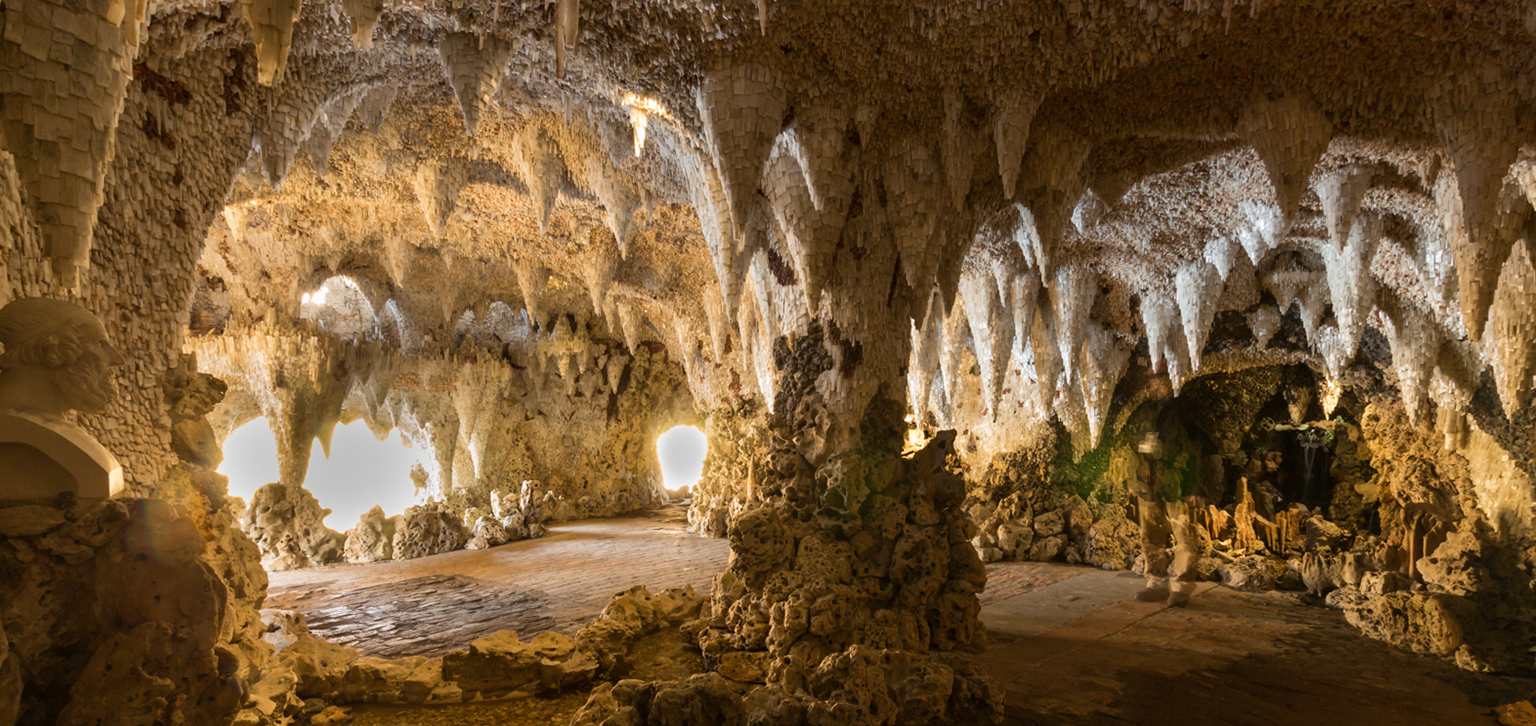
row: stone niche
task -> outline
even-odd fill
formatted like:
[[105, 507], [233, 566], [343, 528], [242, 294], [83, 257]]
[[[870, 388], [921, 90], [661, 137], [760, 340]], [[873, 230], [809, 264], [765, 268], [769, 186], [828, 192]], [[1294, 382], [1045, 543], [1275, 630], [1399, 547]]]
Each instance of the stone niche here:
[[49, 426], [43, 422], [24, 417], [0, 415], [0, 479], [5, 482], [0, 491], [0, 502], [16, 502], [48, 499], [66, 492], [85, 498], [104, 498], [118, 495], [124, 487], [122, 468], [113, 456], [80, 429]]

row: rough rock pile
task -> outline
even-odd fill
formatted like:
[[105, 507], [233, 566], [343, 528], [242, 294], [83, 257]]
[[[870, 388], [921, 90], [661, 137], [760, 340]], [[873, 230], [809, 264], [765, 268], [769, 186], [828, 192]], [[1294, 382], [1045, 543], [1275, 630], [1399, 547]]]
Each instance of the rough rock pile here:
[[468, 534], [459, 516], [450, 508], [440, 503], [432, 503], [407, 508], [396, 527], [392, 542], [392, 551], [395, 559], [411, 559], [454, 551], [462, 548], [468, 542]]
[[245, 693], [229, 684], [258, 681], [271, 658], [272, 648], [261, 639], [266, 629], [255, 609], [265, 593], [266, 578], [257, 553], [227, 512], [204, 513], [156, 500], [123, 499], [88, 503], [62, 500], [55, 506], [29, 505], [0, 508], [0, 619], [7, 644], [0, 651], [0, 718], [17, 713], [18, 723], [84, 724], [150, 722], [175, 716], [189, 723], [226, 723], [241, 705]]
[[[596, 691], [576, 723], [598, 723], [612, 717], [744, 724], [747, 717], [785, 724], [825, 723], [830, 717], [853, 723], [937, 722], [989, 722], [1002, 718], [997, 688], [958, 652], [985, 644], [976, 596], [986, 584], [986, 573], [969, 541], [976, 531], [959, 507], [965, 491], [963, 478], [947, 470], [955, 434], [946, 431], [910, 457], [899, 456], [903, 430], [899, 403], [877, 398], [861, 426], [859, 446], [836, 453], [825, 451], [826, 420], [815, 413], [817, 394], [801, 395], [795, 417], [775, 417], [775, 445], [763, 467], [750, 475], [746, 505], [727, 527], [733, 551], [728, 569], [716, 577], [710, 602], [684, 630], [697, 642], [712, 672], [681, 683], [625, 684]], [[778, 403], [795, 400], [788, 388]]]
[[263, 566], [269, 571], [291, 570], [341, 561], [346, 540], [342, 535], [328, 528], [323, 520], [332, 510], [321, 507], [317, 499], [301, 487], [272, 482], [256, 491], [243, 516], [243, 531], [261, 550]]
[[358, 524], [345, 534], [344, 555], [346, 561], [353, 563], [367, 563], [394, 559], [393, 541], [401, 517], [386, 517], [382, 507], [376, 505], [361, 516]]

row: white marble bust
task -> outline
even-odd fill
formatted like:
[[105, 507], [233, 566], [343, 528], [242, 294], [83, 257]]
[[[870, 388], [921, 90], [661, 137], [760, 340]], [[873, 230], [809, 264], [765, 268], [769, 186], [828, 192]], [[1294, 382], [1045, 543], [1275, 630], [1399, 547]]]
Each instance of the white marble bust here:
[[43, 298], [19, 299], [0, 309], [0, 501], [21, 501], [48, 498], [68, 491], [89, 499], [113, 496], [123, 488], [122, 470], [115, 458], [92, 435], [65, 419], [69, 410], [92, 413], [105, 409], [117, 396], [111, 368], [124, 364], [124, 358], [110, 343], [103, 325], [91, 312], [73, 303]]

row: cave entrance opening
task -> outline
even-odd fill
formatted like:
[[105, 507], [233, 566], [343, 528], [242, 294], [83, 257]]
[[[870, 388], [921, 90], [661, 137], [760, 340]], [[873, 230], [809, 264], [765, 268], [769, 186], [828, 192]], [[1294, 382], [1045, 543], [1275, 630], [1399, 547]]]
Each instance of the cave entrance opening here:
[[667, 490], [689, 492], [702, 476], [704, 462], [708, 449], [707, 437], [694, 426], [677, 426], [662, 434], [657, 440], [657, 455], [662, 469], [664, 485]]
[[[411, 467], [420, 461], [420, 451], [410, 447], [403, 437], [395, 440], [377, 438], [362, 420], [335, 427], [328, 458], [318, 451], [311, 456], [304, 486], [322, 505], [333, 511], [323, 520], [327, 527], [344, 532], [357, 524], [362, 514], [377, 505], [389, 516], [401, 514], [407, 506], [418, 503], [415, 485], [410, 477]], [[230, 478], [229, 493], [250, 502], [256, 490], [265, 485], [279, 480], [279, 455], [271, 426], [266, 418], [257, 418], [235, 430], [224, 443], [225, 460], [218, 471]]]

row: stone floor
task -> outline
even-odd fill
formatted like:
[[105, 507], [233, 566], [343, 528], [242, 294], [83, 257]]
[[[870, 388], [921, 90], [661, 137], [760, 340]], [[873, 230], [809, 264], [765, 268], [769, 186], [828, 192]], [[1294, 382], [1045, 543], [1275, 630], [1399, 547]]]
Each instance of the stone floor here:
[[471, 640], [510, 628], [527, 637], [550, 629], [573, 637], [585, 623], [596, 617], [614, 594], [640, 584], [654, 591], [691, 585], [702, 594], [709, 590], [713, 576], [725, 568], [730, 549], [726, 541], [688, 533], [675, 508], [637, 516], [556, 524], [547, 537], [476, 551], [467, 550], [411, 560], [360, 565], [339, 565], [269, 574], [269, 593], [264, 607], [304, 611], [313, 632], [372, 657], [435, 656], [463, 647]]
[[1347, 724], [1351, 726], [1427, 724], [1499, 724], [1492, 707], [1536, 697], [1536, 681], [1472, 675], [1436, 659], [1415, 656], [1362, 637], [1335, 610], [1299, 604], [1297, 594], [1239, 592], [1205, 583], [1184, 609], [1139, 602], [1134, 597], [1143, 582], [1134, 575], [1052, 565], [1013, 563], [996, 567], [1037, 572], [1043, 569], [1067, 570], [1077, 574], [982, 608], [991, 643], [976, 662], [1004, 684], [1007, 694], [1007, 724], [1177, 724]]
[[[1435, 724], [1498, 725], [1492, 707], [1536, 697], [1536, 683], [1527, 680], [1470, 675], [1440, 661], [1404, 653], [1359, 636], [1336, 611], [1296, 603], [1294, 595], [1243, 593], [1204, 584], [1185, 609], [1135, 601], [1142, 580], [1129, 574], [1036, 563], [989, 564], [989, 585], [981, 600], [991, 643], [976, 661], [1006, 687], [1008, 726], [1031, 724], [1346, 724], [1350, 726]], [[466, 551], [402, 562], [330, 567], [273, 574], [268, 606], [303, 610], [316, 633], [357, 648], [366, 655], [440, 654], [503, 628], [528, 633], [551, 629], [571, 634], [600, 611], [611, 595], [637, 584], [660, 588], [691, 585], [703, 593], [729, 556], [727, 542], [688, 534], [675, 511], [556, 525], [549, 537], [476, 552]], [[554, 698], [430, 708], [370, 708], [358, 710], [358, 724], [489, 725], [563, 723], [585, 697], [572, 692]]]

